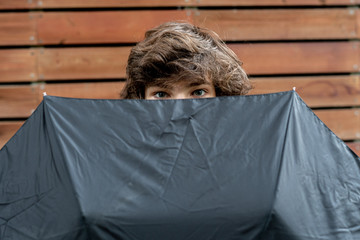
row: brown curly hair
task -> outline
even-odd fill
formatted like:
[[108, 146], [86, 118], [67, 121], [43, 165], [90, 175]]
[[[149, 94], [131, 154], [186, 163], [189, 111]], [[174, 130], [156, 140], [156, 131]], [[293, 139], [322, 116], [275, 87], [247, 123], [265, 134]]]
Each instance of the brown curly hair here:
[[133, 47], [129, 56], [126, 70], [127, 78], [126, 84], [120, 96], [126, 99], [145, 99], [145, 89], [150, 86], [158, 85], [168, 85], [182, 80], [198, 82], [202, 82], [207, 81], [212, 82], [215, 88], [216, 96], [244, 95], [253, 87], [241, 66], [242, 64], [232, 50], [228, 48], [215, 32], [186, 23], [182, 22], [167, 22], [145, 33], [145, 39]]

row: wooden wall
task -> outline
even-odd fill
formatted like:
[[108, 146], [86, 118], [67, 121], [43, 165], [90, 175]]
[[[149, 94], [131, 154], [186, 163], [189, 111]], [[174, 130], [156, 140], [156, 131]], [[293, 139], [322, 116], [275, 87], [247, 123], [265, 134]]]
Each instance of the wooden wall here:
[[244, 68], [250, 75], [256, 87], [250, 94], [264, 93], [290, 90], [295, 86], [299, 94], [323, 121], [359, 155], [360, 151], [360, 11], [360, 0], [184, 0], [43, 0], [0, 0], [0, 148], [11, 137], [42, 100], [42, 93], [60, 96], [94, 98], [117, 98], [123, 86], [127, 56], [131, 47], [142, 38], [145, 31], [163, 22], [173, 20], [186, 20], [197, 25], [210, 28], [218, 32], [244, 63]]

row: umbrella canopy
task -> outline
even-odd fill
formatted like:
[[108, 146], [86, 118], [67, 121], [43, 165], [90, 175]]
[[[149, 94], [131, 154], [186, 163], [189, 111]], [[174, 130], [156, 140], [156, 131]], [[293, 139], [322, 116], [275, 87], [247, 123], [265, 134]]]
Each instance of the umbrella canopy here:
[[94, 100], [63, 98], [46, 96], [37, 109], [10, 141], [0, 151], [0, 239], [12, 240], [31, 239], [77, 239], [171, 240], [236, 239], [312, 240], [317, 239], [360, 239], [360, 177], [359, 158], [315, 116], [294, 91], [265, 95], [224, 97], [205, 99], [150, 101], [142, 100]]

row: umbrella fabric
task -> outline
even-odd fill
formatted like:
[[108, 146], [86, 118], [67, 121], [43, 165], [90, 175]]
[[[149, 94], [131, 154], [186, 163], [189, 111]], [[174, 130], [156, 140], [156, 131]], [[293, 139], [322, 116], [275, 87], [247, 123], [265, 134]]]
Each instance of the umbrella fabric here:
[[64, 98], [45, 96], [43, 102], [15, 135], [0, 151], [0, 239], [7, 240], [37, 239], [48, 240], [66, 239], [181, 240], [240, 239], [293, 240], [336, 239], [351, 240], [360, 239], [360, 177], [359, 158], [315, 116], [294, 91], [265, 95], [224, 97], [205, 99], [150, 101], [142, 100], [97, 100]]

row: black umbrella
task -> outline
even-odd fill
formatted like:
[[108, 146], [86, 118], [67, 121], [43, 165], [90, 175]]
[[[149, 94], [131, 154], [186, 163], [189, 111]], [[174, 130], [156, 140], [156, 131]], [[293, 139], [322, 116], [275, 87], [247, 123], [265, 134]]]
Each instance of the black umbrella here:
[[53, 240], [60, 239], [122, 239], [126, 240], [227, 239], [312, 239], [360, 239], [360, 183], [359, 158], [315, 116], [294, 91], [267, 95], [225, 97], [206, 99], [152, 101], [140, 100], [93, 100], [62, 98], [46, 96], [38, 108], [15, 135], [0, 151], [0, 239], [8, 240], [35, 239]]

